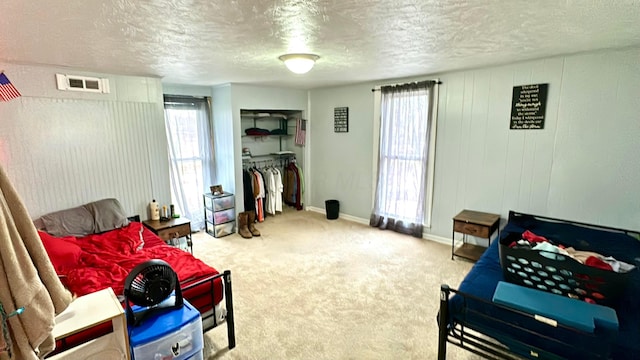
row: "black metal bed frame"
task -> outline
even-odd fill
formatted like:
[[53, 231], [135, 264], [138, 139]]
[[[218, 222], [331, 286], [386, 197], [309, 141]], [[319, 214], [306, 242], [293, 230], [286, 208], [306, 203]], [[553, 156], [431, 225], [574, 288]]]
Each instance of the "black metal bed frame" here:
[[223, 278], [224, 298], [227, 314], [226, 312], [225, 321], [227, 328], [228, 345], [229, 349], [233, 349], [236, 345], [235, 332], [234, 311], [233, 307], [232, 288], [231, 274], [230, 270], [225, 270], [223, 273], [211, 276], [201, 280], [182, 288], [183, 292], [208, 282], [209, 286], [212, 290], [207, 294], [202, 294], [192, 298], [194, 303], [197, 298], [210, 297], [212, 308], [211, 314], [205, 317], [201, 311], [203, 323], [207, 319], [213, 317], [213, 324], [207, 327], [203, 327], [203, 332], [206, 332], [218, 326], [219, 325], [215, 310], [214, 297], [214, 282], [216, 279]]
[[[529, 349], [529, 358], [536, 359], [565, 359], [562, 357], [526, 343], [506, 333], [502, 333], [499, 339], [492, 338], [475, 329], [464, 320], [460, 321], [449, 322], [449, 298], [452, 293], [463, 297], [465, 303], [463, 314], [472, 314], [477, 318], [490, 319], [493, 323], [498, 323], [509, 328], [527, 333], [543, 339], [549, 343], [554, 343], [568, 349], [572, 349], [576, 359], [608, 359], [606, 355], [592, 353], [590, 349], [586, 349], [579, 344], [571, 344], [515, 324], [506, 322], [500, 319], [493, 318], [466, 306], [467, 299], [488, 304], [494, 307], [540, 321], [536, 317], [536, 315], [491, 302], [481, 298], [451, 288], [443, 284], [440, 291], [440, 310], [438, 316], [439, 335], [438, 342], [438, 360], [446, 360], [447, 342], [488, 359], [515, 360], [524, 358], [522, 354], [517, 354], [508, 347], [498, 342], [507, 340], [510, 344]], [[558, 323], [556, 327], [580, 334], [586, 342], [599, 341], [598, 336]]]
[[[535, 315], [489, 301], [457, 290], [443, 284], [440, 289], [440, 307], [438, 315], [439, 336], [438, 341], [438, 360], [446, 360], [447, 342], [488, 359], [501, 360], [514, 360], [521, 359], [526, 356], [513, 352], [509, 347], [500, 343], [500, 340], [522, 348], [528, 348], [530, 353], [528, 358], [535, 359], [564, 359], [557, 355], [528, 344], [507, 333], [500, 334], [500, 339], [491, 338], [466, 323], [466, 314], [472, 314], [477, 318], [485, 318], [514, 330], [522, 331], [535, 336], [542, 338], [546, 341], [558, 344], [573, 351], [576, 359], [608, 359], [606, 355], [592, 353], [579, 344], [570, 344], [541, 333], [492, 317], [467, 306], [468, 299], [490, 305], [494, 307], [540, 321]], [[640, 240], [640, 232], [635, 231], [584, 223], [510, 211], [508, 221], [520, 216], [529, 216], [538, 219], [565, 223], [604, 230], [621, 232], [635, 237]], [[452, 293], [463, 298], [463, 320], [457, 319], [451, 322], [449, 320], [449, 298]], [[600, 341], [596, 335], [575, 329], [557, 322], [557, 327], [580, 334], [584, 339], [585, 343]]]

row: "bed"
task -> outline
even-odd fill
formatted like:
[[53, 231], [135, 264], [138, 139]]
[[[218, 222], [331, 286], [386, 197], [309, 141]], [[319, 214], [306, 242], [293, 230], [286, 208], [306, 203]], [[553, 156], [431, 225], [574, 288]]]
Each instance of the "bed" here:
[[[139, 216], [127, 217], [116, 199], [104, 199], [81, 206], [44, 215], [34, 221], [40, 237], [62, 283], [76, 296], [81, 296], [110, 287], [123, 303], [124, 279], [136, 265], [150, 259], [160, 259], [166, 261], [177, 273], [183, 295], [202, 315], [203, 328], [205, 332], [221, 324], [226, 324], [229, 350], [235, 347], [235, 335], [232, 294], [231, 274], [228, 269], [222, 273], [198, 259], [188, 252], [168, 245], [140, 222]], [[50, 356], [112, 331], [110, 323], [85, 330], [63, 339], [57, 339], [56, 350]]]
[[[440, 291], [440, 307], [437, 319], [439, 327], [438, 360], [446, 359], [447, 345], [452, 344], [489, 359], [640, 359], [640, 270], [640, 233], [632, 231], [510, 211], [507, 224], [501, 232], [499, 241], [494, 241], [475, 264], [457, 289], [442, 284]], [[606, 303], [606, 308], [614, 309], [617, 316], [617, 332], [603, 329], [596, 320], [593, 330], [578, 328], [561, 316], [551, 319], [525, 309], [493, 302], [495, 290], [505, 283], [500, 257], [500, 243], [516, 234], [521, 234], [527, 230], [550, 239], [554, 239], [563, 244], [612, 256], [617, 259], [636, 266], [635, 270], [629, 272], [626, 286], [620, 291], [620, 295]], [[543, 292], [568, 304], [579, 300]], [[572, 305], [552, 307], [552, 313], [561, 314]]]

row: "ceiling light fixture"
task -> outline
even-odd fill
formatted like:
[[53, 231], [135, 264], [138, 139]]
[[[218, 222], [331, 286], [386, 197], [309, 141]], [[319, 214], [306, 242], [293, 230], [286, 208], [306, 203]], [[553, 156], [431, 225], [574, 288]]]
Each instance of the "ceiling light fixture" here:
[[287, 68], [292, 72], [298, 74], [304, 74], [308, 72], [312, 69], [317, 59], [321, 58], [317, 55], [313, 54], [299, 53], [294, 54], [286, 54], [279, 57], [280, 60], [283, 61]]

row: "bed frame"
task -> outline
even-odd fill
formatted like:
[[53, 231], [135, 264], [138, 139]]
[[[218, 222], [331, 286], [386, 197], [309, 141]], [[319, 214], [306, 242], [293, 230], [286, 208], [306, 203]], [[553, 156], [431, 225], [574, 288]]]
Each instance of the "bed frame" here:
[[[443, 284], [440, 289], [440, 304], [438, 316], [439, 335], [438, 344], [438, 360], [446, 360], [447, 342], [488, 359], [494, 359], [513, 360], [522, 359], [524, 355], [514, 353], [510, 348], [500, 342], [509, 343], [512, 348], [531, 349], [529, 358], [534, 359], [540, 358], [547, 359], [563, 359], [563, 357], [532, 346], [513, 336], [504, 330], [498, 340], [485, 335], [480, 331], [469, 328], [464, 319], [467, 314], [476, 318], [491, 319], [492, 322], [500, 324], [506, 328], [525, 332], [529, 335], [541, 338], [550, 343], [554, 343], [571, 350], [576, 359], [609, 359], [606, 355], [593, 354], [581, 344], [567, 343], [539, 332], [489, 316], [467, 305], [470, 300], [533, 319], [536, 319], [535, 315], [489, 301], [485, 299], [459, 291]], [[639, 239], [640, 233], [636, 231], [615, 228], [522, 213], [509, 211], [509, 221], [518, 216], [532, 216], [537, 219], [583, 226], [595, 229], [619, 232], [632, 236]], [[449, 320], [450, 306], [449, 299], [452, 294], [463, 298], [463, 320], [458, 319], [452, 324]], [[583, 337], [585, 343], [603, 341], [598, 336], [558, 323], [557, 327], [571, 331]]]
[[[230, 270], [226, 270], [221, 274], [215, 275], [199, 281], [182, 288], [183, 292], [205, 283], [209, 283], [208, 287], [213, 289], [215, 279], [222, 278], [224, 289], [224, 298], [226, 309], [225, 321], [227, 328], [228, 345], [229, 349], [233, 349], [236, 345], [234, 315], [232, 293], [232, 289], [231, 274]], [[201, 313], [203, 323], [203, 333], [218, 326], [219, 324], [214, 307], [212, 309], [210, 314]], [[212, 291], [207, 294], [202, 294], [192, 298], [193, 300], [205, 297], [209, 297], [212, 305], [214, 302], [214, 293]], [[204, 325], [208, 319], [212, 319], [211, 325], [205, 326]]]
[[[464, 321], [458, 322], [452, 327], [447, 322], [449, 314], [449, 297], [451, 293], [461, 296], [466, 300], [468, 299], [489, 304], [497, 308], [516, 313], [535, 320], [535, 315], [494, 303], [485, 300], [456, 290], [441, 284], [440, 297], [440, 311], [438, 319], [439, 327], [438, 354], [438, 360], [446, 360], [446, 350], [447, 342], [488, 359], [517, 360], [522, 359], [522, 355], [513, 353], [508, 347], [480, 333], [465, 326]], [[539, 332], [532, 331], [526, 328], [494, 318], [490, 319], [494, 322], [498, 322], [513, 329], [526, 332], [531, 335], [544, 339], [550, 343], [555, 343], [573, 351], [576, 355], [575, 359], [608, 359], [608, 357], [592, 353], [578, 344], [573, 344], [564, 342]], [[556, 359], [560, 360], [564, 358], [532, 346], [504, 332], [502, 341], [508, 340], [512, 346], [519, 346], [530, 349], [530, 358]], [[579, 333], [586, 341], [601, 341], [598, 337], [591, 333], [584, 332], [558, 323], [556, 327]], [[486, 318], [490, 317], [480, 312], [475, 311], [471, 306], [464, 310], [476, 316]]]

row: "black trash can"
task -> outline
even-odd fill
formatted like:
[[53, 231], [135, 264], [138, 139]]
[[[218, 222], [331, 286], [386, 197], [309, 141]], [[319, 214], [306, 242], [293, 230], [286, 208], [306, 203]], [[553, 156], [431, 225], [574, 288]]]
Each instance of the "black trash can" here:
[[326, 200], [325, 203], [326, 211], [326, 215], [327, 219], [337, 219], [339, 216], [339, 201], [337, 200]]

